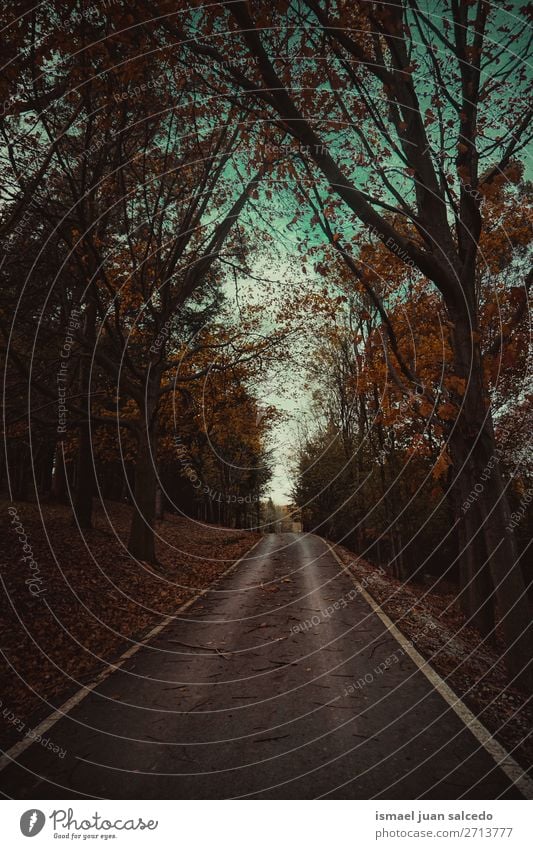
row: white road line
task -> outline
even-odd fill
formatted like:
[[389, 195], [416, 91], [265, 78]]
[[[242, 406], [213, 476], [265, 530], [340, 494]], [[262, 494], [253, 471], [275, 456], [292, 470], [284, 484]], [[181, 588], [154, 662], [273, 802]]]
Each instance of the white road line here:
[[473, 735], [526, 799], [533, 799], [533, 781], [500, 743], [496, 741], [489, 731], [477, 718], [431, 666], [427, 660], [418, 652], [403, 633], [398, 629], [373, 598], [357, 580], [349, 568], [342, 561], [333, 547], [323, 540], [325, 544], [342, 568], [350, 577], [361, 595], [380, 619], [405, 652], [454, 711]]
[[39, 724], [29, 732], [27, 737], [15, 744], [0, 757], [0, 772], [12, 763], [26, 750], [36, 742], [36, 736], [42, 737], [60, 720], [66, 716], [78, 705], [99, 685], [123, 665], [131, 657], [176, 619], [176, 616], [182, 613], [210, 591], [225, 577], [238, 567], [264, 538], [262, 537], [253, 545], [236, 561], [207, 587], [179, 607], [174, 615], [168, 616], [158, 625], [153, 628], [143, 639], [127, 650], [120, 656], [117, 662], [109, 666], [104, 670], [90, 683], [79, 690]]

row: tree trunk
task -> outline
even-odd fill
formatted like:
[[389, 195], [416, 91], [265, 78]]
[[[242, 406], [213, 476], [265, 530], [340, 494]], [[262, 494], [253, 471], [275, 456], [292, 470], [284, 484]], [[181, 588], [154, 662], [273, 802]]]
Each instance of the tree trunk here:
[[67, 476], [63, 453], [63, 442], [56, 443], [54, 466], [54, 470], [52, 482], [52, 495], [55, 500], [61, 503], [67, 503]]
[[[465, 573], [466, 599], [465, 609], [470, 620], [483, 636], [491, 640], [495, 639], [495, 598], [494, 587], [488, 559], [483, 526], [483, 520], [480, 516], [480, 522], [465, 521], [465, 540], [466, 544], [464, 569]], [[475, 517], [471, 515], [470, 520]]]
[[165, 497], [161, 486], [158, 482], [156, 485], [155, 506], [155, 518], [158, 520], [162, 520], [164, 517], [165, 503]]
[[80, 426], [76, 473], [77, 483], [74, 501], [74, 510], [77, 522], [81, 528], [88, 529], [92, 528], [92, 517], [94, 486], [94, 473], [92, 447], [89, 423], [85, 423]]
[[460, 568], [464, 571], [463, 586], [467, 587], [467, 605], [470, 613], [481, 621], [483, 632], [490, 626], [490, 594], [493, 587], [506, 647], [505, 660], [515, 684], [528, 692], [533, 692], [533, 630], [524, 579], [516, 555], [513, 535], [509, 530], [509, 509], [499, 463], [499, 453], [495, 440], [492, 420], [483, 385], [481, 358], [478, 345], [472, 338], [472, 315], [453, 315], [455, 366], [457, 375], [465, 380], [464, 394], [459, 399], [461, 409], [450, 436], [449, 443], [456, 478], [463, 502], [461, 508], [465, 546]]
[[471, 488], [471, 475], [458, 471], [463, 468], [467, 468], [470, 462], [468, 454], [469, 448], [464, 441], [451, 438], [450, 445], [450, 452], [454, 458], [448, 481], [448, 492], [452, 515], [451, 522], [455, 520], [458, 534], [457, 556], [459, 583], [459, 602], [469, 624], [473, 625], [486, 639], [494, 639], [495, 634], [494, 599], [494, 589], [487, 560], [487, 553], [484, 545], [483, 522], [476, 499], [478, 495]]
[[54, 443], [47, 444], [46, 443], [43, 448], [43, 452], [40, 465], [40, 474], [39, 485], [41, 493], [46, 496], [50, 494], [52, 487], [52, 479], [54, 456]]
[[[86, 354], [80, 357], [79, 368], [78, 392], [87, 414], [87, 421], [82, 422], [79, 428], [79, 439], [76, 472], [76, 491], [74, 501], [74, 510], [77, 522], [81, 528], [88, 529], [92, 527], [92, 518], [93, 498], [95, 487], [93, 452], [90, 427], [91, 408], [90, 389], [90, 357]], [[83, 333], [91, 352], [96, 342], [95, 328], [96, 324], [96, 305], [91, 289], [88, 294], [84, 316]]]
[[153, 429], [146, 426], [139, 431], [137, 449], [137, 457], [135, 467], [133, 513], [128, 544], [128, 551], [135, 559], [156, 563], [154, 533], [153, 526], [155, 515], [156, 487], [157, 479], [154, 450], [155, 436]]

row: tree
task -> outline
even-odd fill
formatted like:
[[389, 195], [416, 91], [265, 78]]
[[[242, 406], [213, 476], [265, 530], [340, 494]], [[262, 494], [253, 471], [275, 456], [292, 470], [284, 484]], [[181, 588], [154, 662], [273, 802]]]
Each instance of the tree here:
[[[515, 159], [531, 137], [531, 101], [526, 92], [524, 59], [528, 43], [497, 8], [486, 2], [463, 4], [448, 0], [439, 3], [439, 23], [414, 0], [329, 6], [313, 0], [256, 6], [243, 2], [226, 3], [227, 19], [222, 21], [219, 6], [205, 11], [198, 30], [206, 35], [186, 42], [197, 55], [220, 64], [216, 85], [230, 97], [238, 90], [257, 108], [256, 116], [293, 137], [326, 184], [323, 191], [342, 201], [347, 212], [338, 245], [351, 257], [351, 231], [359, 220], [393, 253], [433, 283], [440, 296], [451, 328], [451, 353], [456, 381], [454, 401], [460, 411], [448, 441], [453, 465], [453, 483], [460, 499], [465, 499], [496, 452], [494, 426], [483, 377], [476, 278], [480, 241], [484, 228], [483, 199], [498, 179], [512, 179]], [[513, 677], [529, 690], [533, 689], [531, 617], [512, 537], [506, 531], [509, 515], [505, 485], [498, 465], [464, 525], [464, 549], [468, 553], [476, 536], [482, 535], [507, 644], [507, 658]], [[314, 70], [305, 59], [314, 53], [321, 58]], [[492, 126], [491, 115], [501, 115], [501, 128]], [[188, 27], [175, 28], [185, 44]], [[526, 6], [522, 13], [525, 23], [530, 13]], [[231, 29], [231, 38], [222, 38], [221, 33]], [[305, 60], [292, 61], [293, 51]]]
[[[211, 274], [225, 244], [229, 257], [243, 254], [239, 238], [231, 247], [227, 241], [236, 220], [267, 169], [241, 173], [231, 158], [239, 140], [239, 111], [229, 107], [222, 119], [218, 106], [198, 96], [195, 77], [168, 57], [146, 53], [146, 34], [124, 26], [126, 5], [120, 3], [89, 16], [81, 3], [75, 20], [65, 28], [59, 4], [52, 4], [47, 22], [43, 11], [30, 8], [19, 24], [21, 58], [17, 59], [25, 97], [17, 96], [3, 126], [8, 150], [3, 164], [12, 198], [4, 223], [11, 228], [32, 191], [29, 207], [41, 230], [25, 278], [12, 276], [15, 305], [22, 290], [39, 293], [35, 270], [47, 245], [55, 248], [56, 275], [41, 308], [39, 335], [47, 338], [47, 359], [60, 364], [60, 339], [68, 330], [70, 314], [80, 312], [69, 355], [65, 403], [71, 414], [58, 439], [56, 470], [63, 470], [63, 455], [67, 440], [77, 453], [74, 506], [77, 524], [90, 528], [94, 486], [94, 428], [103, 425], [115, 427], [120, 440], [128, 429], [136, 439], [134, 499], [135, 508], [128, 548], [134, 556], [147, 560], [155, 559], [153, 524], [155, 505], [158, 406], [162, 395], [185, 392], [185, 387], [203, 375], [187, 369], [196, 352], [185, 355], [186, 369], [177, 353], [187, 341], [186, 305], [197, 296], [201, 287], [214, 290], [222, 279]], [[58, 393], [47, 376], [36, 375], [24, 340], [14, 341], [6, 325], [7, 353], [33, 388], [53, 399]], [[34, 149], [39, 164], [34, 179], [25, 178], [29, 146]], [[33, 121], [25, 150], [18, 136]], [[49, 84], [51, 56], [54, 62], [56, 86]], [[178, 121], [184, 122], [192, 131], [182, 134]], [[77, 441], [71, 442], [72, 427], [78, 427]], [[19, 319], [16, 306], [9, 318]], [[76, 46], [76, 60], [69, 54]]]
[[[323, 490], [334, 487], [333, 517], [341, 513], [344, 534], [365, 529], [364, 540], [358, 532], [355, 548], [365, 554], [369, 527], [382, 527], [380, 539], [390, 540], [393, 569], [405, 578], [427, 562], [431, 544], [439, 555], [447, 551], [448, 561], [441, 565], [451, 577], [462, 550], [451, 551], [448, 540], [456, 535], [493, 470], [497, 456], [515, 504], [513, 476], [523, 492], [528, 488], [523, 481], [527, 452], [521, 452], [518, 476], [505, 456], [502, 440], [515, 431], [515, 445], [524, 444], [517, 431], [517, 417], [510, 411], [528, 410], [528, 344], [523, 291], [514, 284], [527, 259], [529, 235], [528, 186], [516, 188], [506, 184], [488, 200], [490, 229], [482, 241], [484, 265], [478, 267], [476, 286], [480, 301], [480, 344], [484, 352], [485, 382], [498, 418], [498, 453], [465, 503], [457, 500], [455, 488], [448, 483], [453, 470], [447, 444], [459, 413], [453, 397], [456, 380], [451, 353], [452, 333], [437, 294], [411, 275], [400, 261], [389, 256], [385, 248], [371, 242], [359, 244], [359, 265], [365, 269], [365, 280], [357, 278], [355, 294], [352, 270], [341, 254], [329, 256], [323, 268], [324, 279], [348, 296], [336, 314], [335, 325], [322, 327], [310, 373], [319, 393], [318, 403], [326, 418], [319, 432], [330, 454], [336, 441], [344, 450], [329, 469], [318, 448], [310, 442], [301, 454], [297, 492], [300, 505], [311, 477], [318, 472]], [[462, 570], [459, 597], [469, 620], [488, 638], [494, 638], [495, 615], [493, 590], [481, 581], [487, 553], [479, 536], [468, 549], [472, 573], [480, 577], [474, 582], [467, 580]], [[381, 487], [370, 495], [367, 482], [362, 489], [359, 481], [373, 470], [365, 459], [363, 475], [357, 474], [365, 453], [380, 471]], [[410, 520], [421, 491], [429, 511], [416, 507], [416, 523]], [[329, 514], [316, 503], [312, 509], [326, 519]], [[402, 486], [402, 464], [412, 486]], [[342, 480], [352, 467], [352, 483], [342, 486]], [[334, 530], [328, 532], [337, 539], [340, 533], [338, 519]], [[363, 498], [363, 512], [358, 509], [358, 496]], [[383, 544], [376, 554], [382, 562]], [[385, 515], [377, 520], [380, 504]], [[342, 502], [348, 492], [351, 500]]]

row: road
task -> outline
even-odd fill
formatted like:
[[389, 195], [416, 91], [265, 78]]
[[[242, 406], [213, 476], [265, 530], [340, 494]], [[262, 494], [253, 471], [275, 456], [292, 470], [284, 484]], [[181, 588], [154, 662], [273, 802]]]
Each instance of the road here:
[[178, 619], [172, 622], [49, 730], [48, 737], [67, 752], [63, 758], [34, 743], [0, 774], [1, 792], [12, 798], [253, 798], [460, 799], [522, 798], [519, 792], [399, 645], [361, 595], [321, 539], [313, 535], [279, 534], [266, 536], [238, 566]]

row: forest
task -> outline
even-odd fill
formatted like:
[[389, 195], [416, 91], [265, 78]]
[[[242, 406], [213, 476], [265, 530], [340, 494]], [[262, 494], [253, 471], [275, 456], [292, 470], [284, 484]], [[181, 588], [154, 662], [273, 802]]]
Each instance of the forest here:
[[[9, 32], [0, 77], [1, 266], [0, 327], [3, 379], [3, 444], [0, 472], [4, 519], [10, 506], [38, 505], [44, 529], [49, 515], [76, 544], [94, 539], [103, 510], [120, 505], [120, 537], [129, 563], [164, 570], [162, 521], [188, 519], [199, 529], [227, 529], [231, 541], [296, 530], [337, 543], [403, 585], [441, 587], [453, 594], [455, 611], [504, 662], [508, 683], [525, 694], [533, 693], [532, 543], [533, 495], [531, 328], [533, 197], [532, 173], [531, 4], [477, 0], [394, 0], [390, 2], [295, 0], [201, 3], [196, 0], [92, 0], [48, 0], [40, 5], [18, 0], [1, 7], [1, 27]], [[6, 575], [20, 552], [10, 530]], [[187, 553], [188, 530], [172, 542]], [[284, 496], [272, 489], [281, 474]]]

